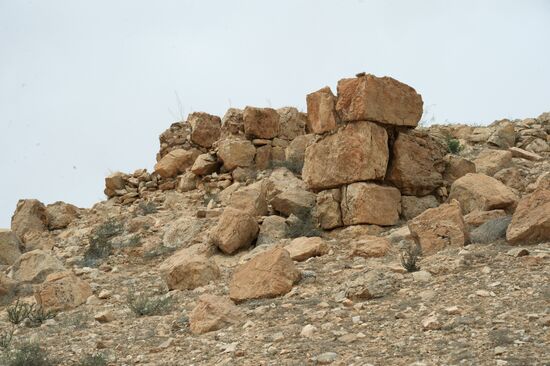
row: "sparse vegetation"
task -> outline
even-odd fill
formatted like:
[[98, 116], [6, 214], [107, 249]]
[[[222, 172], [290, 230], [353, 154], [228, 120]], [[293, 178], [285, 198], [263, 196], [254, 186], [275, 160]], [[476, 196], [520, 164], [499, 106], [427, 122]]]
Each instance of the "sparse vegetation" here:
[[17, 299], [14, 305], [7, 307], [8, 320], [13, 324], [17, 325], [27, 319], [29, 315], [33, 310], [34, 305], [26, 303], [20, 302], [20, 299]]
[[421, 269], [418, 264], [418, 260], [420, 259], [421, 254], [421, 250], [420, 246], [415, 243], [410, 243], [404, 247], [401, 253], [401, 263], [403, 267], [409, 272], [415, 272]]
[[143, 293], [137, 294], [132, 290], [127, 294], [126, 300], [128, 307], [138, 316], [145, 316], [156, 315], [161, 314], [169, 310], [172, 306], [172, 299], [169, 297], [156, 296], [151, 294], [147, 294]]
[[50, 356], [46, 349], [42, 348], [39, 344], [29, 343], [25, 343], [10, 352], [6, 352], [0, 360], [2, 361], [2, 365], [9, 366], [52, 366], [57, 364]]
[[3, 352], [7, 351], [10, 348], [13, 337], [14, 332], [14, 328], [13, 327], [8, 330], [3, 330], [0, 334], [0, 351]]
[[123, 232], [123, 226], [116, 220], [111, 218], [96, 228], [89, 238], [89, 246], [84, 255], [84, 264], [90, 266], [96, 265], [99, 260], [107, 257], [111, 254], [113, 247], [112, 239]]
[[105, 366], [109, 363], [108, 362], [104, 354], [100, 353], [96, 353], [92, 354], [88, 354], [82, 357], [82, 359], [75, 365], [80, 366]]
[[38, 326], [45, 322], [47, 320], [55, 318], [56, 317], [57, 313], [53, 311], [47, 311], [41, 306], [33, 306], [31, 312], [29, 313], [28, 318], [30, 321], [31, 326]]
[[458, 154], [463, 150], [463, 146], [461, 145], [459, 140], [454, 138], [449, 137], [447, 140], [447, 146], [449, 153], [454, 154]]

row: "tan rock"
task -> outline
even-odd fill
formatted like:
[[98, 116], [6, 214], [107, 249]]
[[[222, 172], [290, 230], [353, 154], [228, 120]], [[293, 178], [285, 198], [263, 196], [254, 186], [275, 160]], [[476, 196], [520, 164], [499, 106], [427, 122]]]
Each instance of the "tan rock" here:
[[465, 158], [453, 154], [449, 154], [444, 157], [445, 165], [445, 170], [443, 174], [443, 178], [447, 186], [449, 186], [456, 180], [469, 173], [476, 173], [476, 165], [471, 161]]
[[372, 183], [361, 183], [354, 183], [342, 188], [342, 199], [341, 206], [343, 223], [346, 225], [363, 224], [390, 225], [396, 224], [399, 219], [399, 214], [401, 211], [401, 195], [398, 189], [392, 187], [382, 186]]
[[346, 281], [343, 285], [345, 288], [345, 296], [349, 299], [356, 301], [366, 300], [383, 297], [391, 294], [397, 291], [399, 284], [400, 275], [386, 270], [379, 269], [369, 270], [366, 274], [362, 273], [354, 279], [350, 281]]
[[401, 214], [404, 219], [409, 220], [417, 216], [426, 210], [430, 208], [434, 208], [439, 206], [439, 203], [435, 196], [429, 195], [424, 197], [408, 196], [401, 196], [401, 205], [402, 209]]
[[445, 152], [444, 147], [435, 139], [428, 135], [413, 131], [405, 133], [399, 133], [399, 134], [393, 145], [393, 157], [390, 165], [388, 171], [387, 179], [400, 189], [401, 192], [406, 195], [423, 196], [430, 194], [443, 184], [443, 178], [442, 174], [445, 169], [445, 163], [443, 159]]
[[511, 167], [502, 169], [493, 175], [493, 177], [501, 182], [508, 187], [520, 191], [524, 191], [525, 187], [524, 179], [518, 168], [513, 166]]
[[288, 140], [290, 141], [301, 135], [304, 135], [305, 133], [307, 121], [307, 116], [305, 113], [299, 112], [296, 108], [292, 107], [285, 107], [276, 110], [279, 116], [279, 131], [277, 136], [282, 139]]
[[230, 297], [233, 301], [238, 302], [252, 299], [271, 298], [286, 294], [292, 289], [293, 284], [297, 282], [300, 278], [300, 273], [296, 267], [289, 254], [285, 249], [279, 247], [258, 254], [248, 262], [241, 265], [235, 270], [230, 283]]
[[305, 189], [306, 187], [303, 181], [295, 176], [288, 168], [284, 167], [279, 167], [274, 169], [270, 175], [265, 181], [267, 192], [267, 196], [268, 202], [274, 197], [287, 189], [292, 188], [300, 188]]
[[368, 120], [392, 125], [416, 127], [423, 113], [423, 103], [422, 98], [413, 88], [390, 77], [379, 77], [369, 74], [360, 77], [340, 80], [337, 87], [338, 95], [336, 110], [342, 121], [363, 121]]
[[302, 172], [303, 180], [309, 189], [318, 190], [333, 188], [359, 181], [383, 179], [385, 175], [389, 156], [387, 141], [388, 137], [385, 129], [371, 122], [357, 122], [344, 127], [334, 134], [327, 136], [321, 140], [310, 145], [306, 148], [304, 166]]
[[520, 148], [516, 147], [511, 147], [507, 150], [512, 153], [512, 157], [516, 158], [520, 158], [532, 161], [539, 161], [543, 159], [543, 157], [538, 154], [524, 150]]
[[206, 223], [202, 220], [188, 216], [182, 215], [181, 217], [164, 225], [165, 229], [162, 241], [163, 246], [170, 248], [186, 248], [199, 243], [206, 242], [208, 238], [206, 231]]
[[229, 108], [222, 119], [222, 130], [225, 135], [236, 135], [240, 133], [244, 133], [243, 110], [235, 108]]
[[463, 218], [459, 202], [453, 200], [451, 203], [443, 204], [436, 208], [429, 209], [407, 223], [412, 237], [421, 247], [423, 255], [431, 255], [449, 246], [460, 247], [464, 246], [468, 240], [468, 233]]
[[88, 283], [78, 278], [75, 274], [70, 271], [61, 272], [49, 274], [46, 278], [45, 282], [41, 284], [34, 294], [36, 301], [46, 311], [54, 311], [65, 310], [75, 308], [86, 302], [87, 298], [92, 295], [92, 290]]
[[292, 259], [299, 262], [304, 261], [312, 257], [321, 256], [327, 254], [329, 250], [328, 246], [322, 238], [318, 237], [300, 237], [292, 240], [289, 244], [284, 247], [289, 253]]
[[539, 188], [531, 194], [524, 197], [520, 200], [514, 213], [510, 224], [507, 229], [506, 238], [509, 243], [513, 245], [533, 244], [541, 242], [550, 241], [550, 189]]
[[180, 250], [161, 263], [159, 270], [163, 279], [167, 285], [169, 290], [177, 289], [180, 290], [191, 290], [206, 285], [220, 277], [220, 271], [215, 262], [205, 256], [200, 254], [193, 247]]
[[381, 257], [385, 256], [389, 251], [391, 246], [390, 242], [387, 238], [372, 236], [367, 236], [353, 243], [352, 252], [352, 256], [358, 256], [366, 258]]
[[35, 199], [24, 199], [18, 201], [15, 212], [11, 219], [11, 229], [19, 239], [24, 243], [26, 242], [26, 237], [38, 233], [40, 233], [46, 230], [48, 225], [46, 210], [45, 206], [39, 201]]
[[256, 150], [253, 144], [249, 140], [235, 139], [228, 139], [220, 142], [218, 150], [218, 155], [227, 170], [232, 170], [238, 167], [250, 167], [253, 163]]
[[477, 173], [482, 173], [487, 175], [492, 176], [499, 171], [510, 166], [512, 159], [512, 152], [505, 150], [500, 150], [484, 149], [478, 156], [474, 161]]
[[289, 188], [278, 194], [269, 201], [274, 210], [286, 216], [290, 216], [292, 214], [300, 216], [305, 212], [311, 211], [316, 201], [316, 195], [313, 193], [297, 187], [289, 187]]
[[190, 329], [193, 334], [201, 334], [221, 329], [231, 325], [237, 325], [244, 321], [245, 315], [234, 303], [227, 298], [209, 294], [204, 294], [199, 297], [198, 303], [189, 316]]
[[239, 249], [249, 247], [258, 234], [259, 226], [256, 220], [246, 212], [229, 207], [227, 207], [221, 215], [217, 225], [213, 230], [211, 234], [211, 238], [214, 244], [226, 254], [231, 254]]
[[198, 176], [203, 175], [207, 175], [217, 171], [218, 165], [217, 160], [212, 154], [206, 153], [207, 154], [202, 154], [197, 157], [191, 168], [191, 172]]
[[20, 247], [21, 243], [14, 233], [10, 230], [0, 229], [0, 265], [10, 265], [14, 263], [21, 255]]
[[507, 216], [507, 214], [504, 210], [499, 209], [486, 211], [475, 210], [471, 212], [464, 216], [464, 220], [467, 225], [475, 227], [479, 226], [490, 220], [498, 218]]
[[194, 148], [189, 150], [180, 149], [176, 149], [171, 151], [162, 158], [155, 166], [155, 173], [159, 174], [162, 178], [171, 178], [185, 172], [189, 168], [191, 167], [196, 159], [200, 154], [199, 150]]
[[11, 279], [6, 275], [0, 271], [0, 305], [9, 304], [15, 296], [17, 286], [17, 282]]
[[313, 143], [316, 135], [310, 134], [299, 136], [292, 140], [289, 145], [285, 150], [285, 161], [293, 167], [296, 167], [292, 170], [301, 173], [304, 164], [305, 152], [306, 149], [309, 144]]
[[257, 148], [256, 149], [256, 153], [254, 161], [255, 163], [256, 169], [260, 170], [264, 170], [268, 169], [271, 165], [272, 161], [272, 146], [270, 145], [265, 145]]
[[112, 311], [110, 310], [104, 310], [97, 313], [94, 316], [94, 320], [98, 321], [100, 323], [106, 323], [111, 322], [116, 319]]
[[452, 184], [449, 196], [449, 199], [455, 199], [459, 201], [464, 214], [477, 210], [485, 211], [497, 209], [508, 209], [514, 207], [517, 201], [516, 195], [506, 186], [497, 180], [484, 174], [474, 173], [469, 173], [458, 179]]
[[59, 201], [52, 204], [46, 205], [46, 212], [48, 224], [48, 228], [51, 230], [59, 229], [63, 229], [65, 228], [78, 217], [78, 209], [76, 206]]
[[115, 172], [105, 178], [105, 188], [104, 193], [109, 197], [111, 197], [115, 196], [115, 192], [119, 190], [123, 190], [125, 187], [125, 182], [124, 180], [125, 174], [120, 172]]
[[214, 142], [220, 138], [221, 132], [221, 119], [217, 116], [212, 115], [202, 112], [195, 112], [190, 114], [187, 121], [191, 126], [192, 130], [191, 135], [191, 141], [198, 145], [206, 148], [210, 148]]
[[276, 110], [269, 108], [259, 108], [247, 106], [244, 110], [243, 117], [245, 134], [251, 137], [267, 139], [271, 139], [277, 136], [279, 132], [279, 116]]
[[12, 270], [13, 274], [12, 278], [18, 282], [29, 283], [40, 283], [50, 274], [64, 271], [65, 269], [60, 261], [43, 250], [38, 249], [22, 254], [13, 265]]
[[192, 172], [186, 172], [180, 176], [178, 180], [177, 186], [177, 190], [180, 192], [187, 192], [196, 189], [199, 181], [199, 177], [195, 174]]
[[264, 218], [260, 228], [257, 240], [256, 246], [261, 246], [259, 245], [278, 243], [281, 239], [285, 238], [287, 234], [288, 226], [285, 218], [280, 216], [272, 215]]
[[340, 206], [342, 197], [340, 188], [336, 188], [319, 192], [316, 199], [316, 208], [315, 210], [316, 218], [321, 228], [327, 230], [342, 226], [343, 226], [341, 210]]
[[231, 195], [229, 206], [236, 209], [243, 211], [252, 216], [263, 216], [268, 214], [268, 205], [266, 197], [267, 191], [264, 181], [259, 181], [255, 183], [245, 187], [240, 188]]
[[336, 102], [336, 98], [328, 86], [312, 93], [306, 95], [308, 127], [308, 132], [319, 134], [330, 131], [337, 128], [338, 119], [335, 108]]
[[504, 149], [511, 147], [515, 145], [516, 135], [514, 124], [508, 120], [503, 120], [496, 123], [496, 127], [494, 131], [489, 138], [487, 142], [492, 145], [497, 146]]

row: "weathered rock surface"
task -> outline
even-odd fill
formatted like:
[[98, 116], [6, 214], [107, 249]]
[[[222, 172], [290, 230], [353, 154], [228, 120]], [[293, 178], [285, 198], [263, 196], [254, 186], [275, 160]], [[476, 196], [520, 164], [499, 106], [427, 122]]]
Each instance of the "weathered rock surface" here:
[[299, 262], [307, 260], [308, 258], [320, 256], [327, 254], [329, 250], [328, 246], [322, 238], [318, 237], [300, 237], [293, 240], [289, 244], [284, 247], [289, 253], [292, 259]]
[[290, 166], [294, 167], [293, 171], [294, 170], [301, 173], [304, 163], [305, 155], [305, 151], [309, 144], [313, 143], [315, 139], [315, 135], [309, 134], [299, 136], [292, 140], [289, 145], [285, 150], [285, 159]]
[[388, 138], [385, 129], [371, 122], [357, 122], [344, 127], [334, 134], [327, 136], [321, 140], [308, 146], [305, 153], [305, 159], [302, 174], [305, 183], [309, 189], [318, 190], [333, 188], [359, 181], [383, 179], [385, 175], [389, 157], [389, 153], [387, 144]]
[[366, 258], [382, 257], [386, 255], [389, 251], [391, 246], [390, 242], [387, 238], [372, 236], [366, 236], [357, 241], [353, 243], [352, 251], [351, 256], [358, 256]]
[[46, 208], [41, 202], [35, 199], [26, 199], [18, 201], [16, 209], [11, 220], [11, 229], [19, 239], [24, 243], [26, 242], [26, 236], [45, 231], [48, 223], [47, 219]]
[[285, 238], [287, 234], [288, 226], [285, 218], [277, 215], [273, 215], [265, 217], [260, 227], [260, 228], [257, 240], [257, 246], [268, 244], [277, 243], [281, 239]]
[[264, 139], [271, 139], [278, 136], [279, 130], [279, 115], [275, 109], [267, 108], [245, 107], [243, 115], [244, 127], [244, 131], [247, 136]]
[[248, 167], [252, 165], [255, 157], [256, 150], [253, 144], [249, 140], [235, 139], [228, 139], [220, 142], [218, 150], [218, 155], [227, 170], [232, 170], [238, 167]]
[[512, 153], [506, 150], [502, 150], [484, 149], [478, 156], [474, 161], [476, 168], [476, 172], [485, 174], [489, 176], [492, 176], [499, 171], [510, 166], [512, 159]]
[[497, 210], [483, 211], [475, 210], [471, 212], [464, 216], [464, 220], [466, 224], [475, 227], [479, 226], [490, 220], [498, 218], [507, 216], [506, 211], [499, 209], [495, 209]]
[[262, 180], [248, 186], [240, 188], [231, 195], [230, 203], [229, 206], [231, 207], [245, 212], [252, 216], [262, 216], [267, 215], [268, 211], [267, 195], [267, 191], [265, 183]]
[[162, 242], [165, 247], [170, 248], [183, 248], [188, 247], [194, 244], [200, 243], [206, 240], [205, 227], [204, 221], [191, 217], [184, 216], [168, 224], [162, 237]]
[[373, 75], [367, 74], [361, 77], [340, 80], [337, 87], [338, 97], [336, 110], [342, 121], [374, 121], [391, 125], [401, 126], [416, 127], [423, 113], [423, 103], [422, 98], [413, 88], [390, 77], [377, 77]]
[[460, 202], [464, 214], [470, 213], [475, 210], [485, 211], [497, 209], [508, 209], [513, 207], [517, 201], [516, 195], [507, 187], [496, 179], [480, 173], [469, 173], [455, 181], [452, 185], [450, 190], [449, 199], [455, 199]]
[[508, 120], [503, 120], [498, 122], [496, 128], [487, 141], [490, 144], [504, 149], [515, 146], [516, 134], [514, 124]]
[[92, 295], [92, 291], [90, 285], [86, 282], [80, 279], [71, 271], [65, 271], [49, 274], [44, 282], [39, 286], [34, 295], [37, 303], [46, 311], [57, 311], [71, 309], [77, 307], [86, 302], [87, 298]]
[[224, 297], [209, 294], [205, 294], [200, 296], [197, 304], [189, 316], [190, 329], [193, 334], [201, 334], [221, 329], [231, 325], [237, 325], [244, 321], [245, 315], [232, 301]]
[[192, 130], [191, 135], [191, 141], [198, 145], [206, 148], [210, 148], [214, 142], [220, 138], [221, 132], [221, 121], [220, 117], [201, 112], [195, 112], [190, 114], [187, 121], [191, 126]]
[[351, 184], [342, 188], [342, 200], [341, 204], [342, 216], [342, 220], [345, 225], [365, 224], [388, 225], [394, 225], [399, 219], [399, 215], [401, 211], [401, 195], [398, 189], [394, 187], [382, 186], [372, 183], [365, 183], [361, 182]]
[[343, 224], [341, 210], [341, 202], [342, 198], [341, 189], [337, 188], [335, 189], [331, 189], [319, 192], [316, 199], [316, 208], [315, 210], [316, 218], [321, 228], [327, 230], [342, 226]]
[[313, 193], [297, 187], [289, 187], [289, 188], [278, 194], [269, 201], [274, 210], [286, 216], [290, 216], [292, 214], [299, 216], [306, 212], [311, 210], [315, 205], [316, 199], [316, 195]]
[[282, 139], [288, 140], [290, 141], [301, 135], [304, 135], [305, 133], [307, 121], [307, 116], [305, 113], [299, 112], [296, 108], [292, 107], [285, 107], [276, 110], [279, 116], [279, 131], [277, 136]]
[[362, 274], [345, 285], [345, 293], [347, 298], [353, 300], [366, 300], [383, 297], [391, 294], [397, 291], [399, 287], [399, 276], [394, 273], [378, 269], [377, 269], [366, 272], [366, 274]]
[[191, 290], [206, 285], [220, 277], [220, 271], [217, 265], [211, 259], [200, 253], [195, 249], [191, 247], [180, 250], [168, 258], [160, 265], [159, 270], [163, 279], [167, 285], [169, 290], [177, 289], [180, 290]]
[[241, 265], [235, 270], [230, 283], [230, 298], [236, 302], [240, 302], [251, 299], [270, 298], [276, 297], [288, 293], [292, 288], [293, 284], [297, 282], [300, 278], [300, 273], [290, 257], [289, 252], [282, 248], [275, 248], [259, 254], [246, 263]]
[[200, 151], [197, 149], [183, 150], [185, 149], [175, 149], [170, 152], [163, 157], [155, 166], [155, 173], [159, 174], [162, 178], [172, 178], [179, 174], [184, 173], [187, 169], [191, 167], [196, 159], [200, 155]]
[[12, 278], [18, 282], [29, 283], [40, 283], [50, 274], [57, 272], [61, 272], [65, 270], [63, 264], [56, 258], [44, 251], [39, 249], [37, 249], [32, 251], [22, 254], [12, 266]]
[[217, 225], [213, 230], [211, 234], [211, 239], [216, 246], [226, 254], [231, 254], [240, 249], [248, 247], [258, 235], [259, 226], [256, 220], [249, 213], [229, 207], [227, 207], [221, 215]]
[[46, 205], [46, 212], [48, 224], [48, 227], [50, 230], [61, 229], [65, 228], [73, 221], [78, 217], [78, 210], [76, 206], [59, 201], [52, 204]]
[[336, 102], [336, 98], [328, 86], [315, 92], [311, 93], [306, 96], [308, 127], [308, 132], [319, 134], [330, 131], [337, 128], [338, 119], [335, 108]]
[[522, 198], [519, 202], [513, 215], [512, 220], [507, 230], [506, 237], [507, 241], [513, 245], [532, 244], [550, 240], [550, 189], [538, 189], [531, 194]]
[[235, 108], [229, 108], [226, 112], [222, 119], [222, 131], [224, 134], [224, 136], [229, 135], [236, 135], [240, 133], [244, 133], [243, 110]]
[[207, 175], [212, 173], [216, 171], [218, 166], [217, 160], [212, 154], [206, 153], [207, 154], [202, 154], [197, 157], [191, 168], [191, 172], [196, 175]]
[[2, 272], [0, 272], [0, 306], [9, 303], [15, 296], [17, 286], [17, 282], [13, 280], [6, 275]]
[[429, 195], [424, 197], [408, 196], [401, 196], [401, 214], [404, 219], [409, 220], [417, 216], [426, 210], [430, 208], [434, 208], [440, 205], [435, 196]]
[[469, 173], [476, 173], [476, 167], [475, 163], [465, 158], [455, 155], [449, 154], [444, 157], [445, 164], [445, 170], [443, 176], [446, 185], [449, 186], [456, 180]]
[[0, 264], [11, 265], [19, 258], [21, 254], [20, 247], [20, 242], [16, 235], [10, 230], [0, 229]]
[[517, 147], [511, 147], [507, 150], [512, 153], [512, 157], [526, 159], [526, 160], [535, 161], [539, 161], [543, 159], [541, 155], [531, 152], [527, 151]]

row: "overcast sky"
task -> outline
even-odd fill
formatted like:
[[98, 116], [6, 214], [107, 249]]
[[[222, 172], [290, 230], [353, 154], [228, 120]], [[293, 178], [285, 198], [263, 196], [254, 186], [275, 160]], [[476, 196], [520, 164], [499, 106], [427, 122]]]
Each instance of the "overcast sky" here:
[[389, 75], [411, 85], [421, 94], [437, 122], [464, 122], [485, 124], [501, 118], [526, 118], [550, 110], [550, 1], [463, 1], [337, 1], [301, 0], [275, 1], [154, 1], [0, 0], [0, 166], [3, 172], [0, 182], [0, 227], [8, 227], [18, 198], [37, 198], [46, 203], [62, 200], [86, 208], [103, 198], [103, 177], [114, 171], [132, 172], [138, 168], [153, 168], [158, 147], [158, 135], [183, 113], [205, 111], [222, 116], [227, 108], [249, 105], [280, 107], [290, 105], [305, 110], [305, 95], [326, 85], [335, 89], [337, 80], [364, 71], [380, 76]]

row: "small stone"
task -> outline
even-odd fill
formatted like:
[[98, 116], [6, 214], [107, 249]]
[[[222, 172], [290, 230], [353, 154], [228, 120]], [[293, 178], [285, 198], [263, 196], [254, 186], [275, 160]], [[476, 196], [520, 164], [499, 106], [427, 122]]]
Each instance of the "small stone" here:
[[489, 291], [485, 290], [478, 290], [474, 293], [478, 296], [483, 297], [490, 297], [491, 295], [491, 293]]
[[431, 314], [431, 315], [427, 317], [422, 320], [422, 326], [423, 330], [437, 330], [441, 329], [441, 324], [436, 315], [435, 314]]
[[513, 257], [521, 257], [529, 255], [529, 251], [527, 249], [518, 247], [516, 248], [510, 249], [506, 254]]
[[414, 281], [417, 282], [428, 282], [431, 280], [432, 276], [428, 271], [420, 270], [422, 271], [413, 272], [412, 275]]
[[309, 338], [313, 337], [314, 334], [317, 330], [318, 329], [314, 326], [310, 324], [309, 324], [305, 326], [304, 326], [300, 334], [302, 337]]
[[498, 346], [494, 348], [494, 355], [501, 355], [506, 352], [506, 348], [501, 346]]
[[455, 315], [460, 314], [460, 310], [458, 306], [453, 306], [445, 308], [445, 312], [450, 315]]
[[109, 310], [104, 310], [106, 311], [102, 311], [94, 315], [94, 319], [100, 323], [107, 323], [113, 321], [115, 318], [113, 313]]
[[107, 290], [101, 290], [98, 295], [98, 298], [101, 299], [106, 299], [110, 298], [112, 294], [111, 291]]
[[326, 352], [317, 356], [317, 363], [320, 364], [328, 364], [332, 363], [337, 360], [338, 356], [338, 354], [333, 352]]

